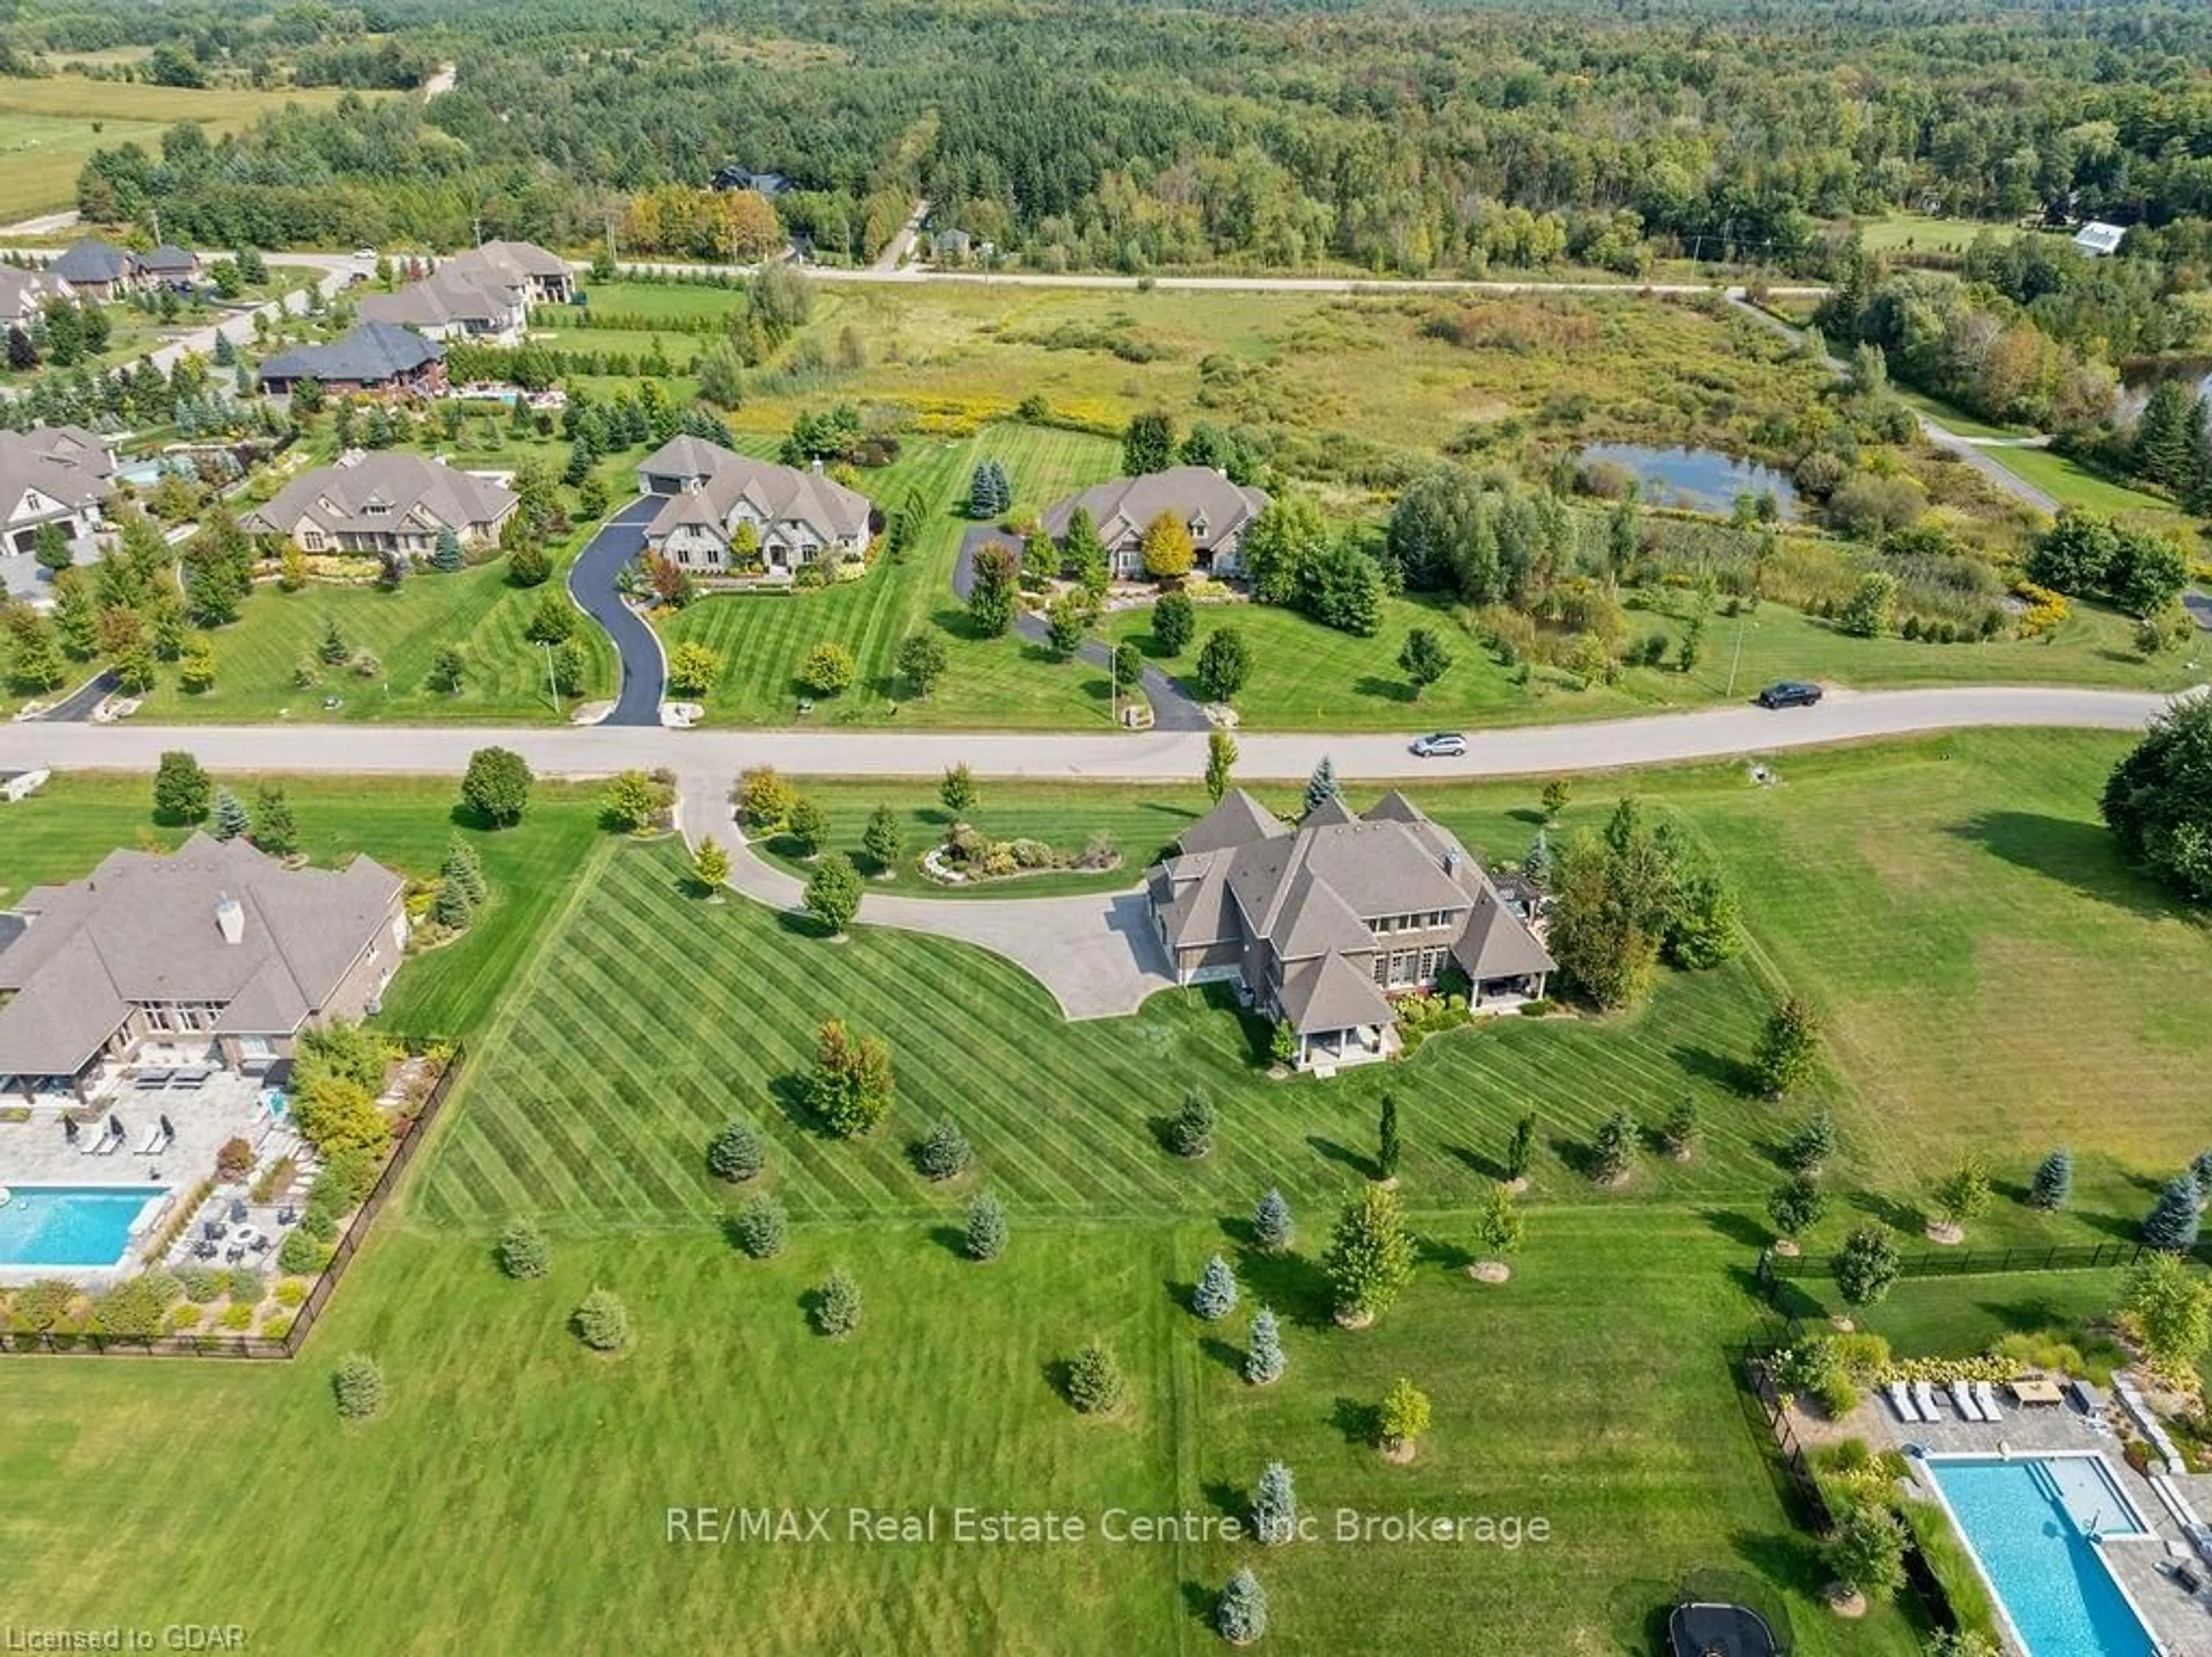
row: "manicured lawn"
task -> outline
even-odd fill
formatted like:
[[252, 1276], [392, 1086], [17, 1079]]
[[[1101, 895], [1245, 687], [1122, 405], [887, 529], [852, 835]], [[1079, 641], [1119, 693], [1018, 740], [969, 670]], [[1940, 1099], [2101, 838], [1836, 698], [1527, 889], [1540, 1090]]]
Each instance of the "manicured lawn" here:
[[[526, 956], [535, 950], [550, 918], [593, 868], [605, 844], [599, 825], [599, 791], [572, 785], [539, 784], [522, 825], [495, 833], [456, 822], [453, 780], [280, 778], [294, 812], [303, 850], [317, 864], [337, 865], [360, 851], [414, 879], [434, 877], [457, 832], [477, 845], [485, 866], [492, 899], [465, 938], [408, 962], [386, 998], [385, 1023], [397, 1031], [425, 1035], [472, 1037]], [[37, 795], [0, 813], [0, 905], [12, 902], [29, 886], [82, 878], [112, 848], [172, 848], [190, 831], [154, 822], [148, 779], [79, 772], [57, 776]], [[259, 778], [225, 774], [216, 778], [251, 805]]]
[[1876, 253], [1916, 252], [1927, 253], [1962, 253], [1978, 236], [1987, 234], [2008, 240], [2020, 232], [2011, 222], [1984, 222], [1901, 212], [1859, 222], [1856, 227], [1868, 251]]
[[[959, 541], [969, 521], [958, 515], [974, 468], [988, 457], [1003, 461], [1014, 484], [1018, 509], [1035, 510], [1115, 472], [1119, 446], [1084, 434], [1018, 425], [994, 425], [966, 438], [910, 437], [895, 466], [861, 476], [860, 489], [888, 510], [916, 489], [927, 504], [927, 528], [901, 564], [882, 559], [860, 581], [805, 593], [712, 595], [661, 620], [668, 643], [700, 641], [722, 655], [723, 678], [706, 703], [709, 723], [792, 723], [802, 690], [795, 677], [808, 651], [827, 639], [844, 643], [857, 659], [857, 683], [842, 695], [817, 702], [811, 718], [823, 723], [898, 722], [913, 724], [1064, 727], [1106, 722], [1109, 688], [1103, 672], [1052, 661], [1044, 651], [1014, 637], [981, 641], [969, 636], [951, 582]], [[897, 648], [909, 633], [934, 628], [946, 643], [951, 662], [939, 689], [927, 699], [915, 700], [893, 671]], [[772, 455], [776, 442], [757, 438], [746, 447]]]
[[2191, 533], [2197, 524], [2175, 509], [2172, 502], [2113, 483], [2069, 458], [2049, 450], [2024, 448], [1993, 447], [1986, 450], [1992, 460], [2050, 494], [2065, 505], [2078, 506], [2109, 515], [2152, 514]]

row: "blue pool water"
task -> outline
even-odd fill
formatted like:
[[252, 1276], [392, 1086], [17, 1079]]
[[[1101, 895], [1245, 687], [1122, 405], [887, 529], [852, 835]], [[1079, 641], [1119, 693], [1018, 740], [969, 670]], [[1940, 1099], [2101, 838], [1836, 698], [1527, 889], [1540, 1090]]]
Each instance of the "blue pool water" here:
[[2099, 1457], [1990, 1459], [1936, 1457], [1928, 1463], [1966, 1538], [2032, 1657], [2151, 1657], [2154, 1643], [2087, 1537], [2093, 1528], [2107, 1534], [2140, 1532], [2142, 1522]]
[[167, 1187], [156, 1185], [120, 1186], [15, 1186], [0, 1213], [0, 1266], [106, 1267], [115, 1264], [125, 1253], [132, 1226], [152, 1201], [166, 1194]]

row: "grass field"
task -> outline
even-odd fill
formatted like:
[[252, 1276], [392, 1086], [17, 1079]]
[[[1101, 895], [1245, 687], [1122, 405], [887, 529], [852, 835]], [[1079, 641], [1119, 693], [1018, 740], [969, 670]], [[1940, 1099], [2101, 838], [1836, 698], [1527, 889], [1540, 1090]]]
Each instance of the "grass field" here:
[[1978, 236], [1986, 234], [2008, 238], [2020, 234], [2017, 227], [2010, 222], [1980, 222], [1912, 213], [1897, 213], [1859, 222], [1855, 226], [1868, 252], [1885, 253], [1961, 253]]
[[[586, 797], [540, 801], [519, 829], [484, 841], [495, 881], [540, 905], [525, 949], [480, 933], [478, 969], [437, 984], [402, 973], [392, 1020], [468, 1033], [477, 1060], [425, 1157], [299, 1365], [230, 1368], [58, 1361], [11, 1368], [0, 1544], [75, 1567], [21, 1578], [19, 1613], [40, 1625], [206, 1615], [247, 1624], [258, 1649], [337, 1654], [560, 1643], [587, 1620], [596, 1648], [678, 1654], [738, 1637], [748, 1650], [1207, 1651], [1211, 1593], [1239, 1563], [1260, 1570], [1284, 1650], [1452, 1651], [1475, 1626], [1500, 1649], [1590, 1654], [1649, 1649], [1650, 1617], [1688, 1569], [1748, 1570], [1784, 1595], [1806, 1657], [1903, 1657], [1919, 1648], [1895, 1612], [1839, 1624], [1813, 1600], [1826, 1573], [1785, 1519], [1725, 1350], [1759, 1325], [1748, 1277], [1772, 1146], [1802, 1111], [1744, 1100], [1736, 1069], [1777, 984], [1814, 997], [1832, 1033], [1834, 1070], [1814, 1087], [1843, 1122], [1837, 1231], [1871, 1213], [1909, 1226], [1923, 1176], [1972, 1145], [2010, 1185], [2054, 1136], [2074, 1140], [2076, 1211], [2046, 1223], [2004, 1200], [1975, 1238], [2104, 1236], [2201, 1136], [2201, 990], [2212, 944], [2118, 865], [2090, 812], [2122, 738], [1994, 732], [1790, 756], [1768, 789], [1721, 765], [1638, 775], [1637, 787], [1712, 850], [1739, 886], [1754, 946], [1741, 963], [1663, 984], [1644, 1013], [1601, 1022], [1508, 1020], [1430, 1042], [1408, 1063], [1321, 1082], [1264, 1081], [1255, 1034], [1202, 993], [1169, 992], [1133, 1019], [1063, 1026], [1036, 986], [988, 955], [863, 926], [848, 946], [824, 945], [755, 906], [686, 896], [678, 848], [594, 836]], [[1095, 1539], [1103, 1509], [1233, 1515], [1265, 1460], [1291, 1465], [1307, 1513], [1485, 1514], [1546, 1520], [1542, 1544], [1114, 1544]], [[1314, 1262], [1329, 1212], [1365, 1172], [1377, 1094], [1389, 1083], [1407, 1121], [1402, 1191], [1425, 1241], [1407, 1298], [1364, 1334], [1334, 1328]], [[1966, 1351], [2012, 1328], [2072, 1329], [2109, 1301], [2106, 1275], [1908, 1284], [1869, 1319], [1909, 1350]], [[143, 822], [143, 783], [69, 779], [0, 818], [0, 866], [36, 880], [74, 873]], [[892, 1041], [902, 1100], [891, 1124], [856, 1146], [818, 1138], [789, 1087], [830, 1012]], [[1100, 822], [1145, 846], [1200, 806], [1198, 790], [988, 785], [976, 819], [995, 831]], [[1469, 1285], [1467, 1209], [1522, 1110], [1543, 1121], [1526, 1249], [1502, 1290]], [[702, 1169], [705, 1137], [732, 1115], [752, 1119], [771, 1144], [767, 1184], [796, 1216], [791, 1251], [767, 1265], [741, 1260], [719, 1234], [738, 1197]], [[1057, 1545], [871, 1544], [845, 1540], [846, 1508], [950, 1514], [951, 1506], [1083, 1515], [1094, 1537]], [[1572, 1171], [1577, 1146], [1616, 1102], [1651, 1120], [1685, 1090], [1700, 1100], [1707, 1136], [1689, 1166], [1650, 1158], [1626, 1191], [1600, 1194]], [[380, 784], [374, 805], [296, 785], [315, 844], [334, 820], [416, 858], [442, 845], [444, 787]], [[836, 1539], [811, 1545], [668, 1542], [668, 1507], [828, 1507]], [[1532, 783], [1425, 789], [1422, 801], [1486, 856], [1516, 856], [1532, 832]], [[1132, 1389], [1118, 1417], [1079, 1419], [1054, 1393], [1055, 1366], [1094, 1332], [1117, 1348]], [[1367, 1410], [1401, 1374], [1431, 1392], [1436, 1420], [1419, 1461], [1397, 1468], [1368, 1447]], [[562, 1325], [594, 1283], [625, 1295], [639, 1339], [618, 1363], [586, 1356]], [[375, 1352], [392, 1388], [386, 1420], [342, 1428], [329, 1404], [329, 1367], [349, 1349]], [[515, 1213], [539, 1215], [556, 1238], [552, 1276], [526, 1286], [499, 1278], [484, 1244]], [[939, 1111], [960, 1121], [980, 1161], [951, 1191], [923, 1185], [904, 1146]], [[950, 1221], [981, 1187], [1008, 1201], [1014, 1244], [988, 1269], [957, 1258]], [[867, 1318], [842, 1343], [805, 1332], [805, 1294], [836, 1263], [860, 1277]], [[1152, 1124], [1194, 1082], [1221, 1111], [1214, 1153], [1194, 1164], [1165, 1153]], [[1238, 1265], [1245, 1305], [1210, 1329], [1182, 1310], [1198, 1265], [1218, 1249]], [[1255, 1392], [1235, 1371], [1257, 1304], [1283, 1315], [1290, 1374]], [[1291, 1257], [1252, 1256], [1242, 1218], [1269, 1183], [1289, 1194], [1300, 1228]], [[276, 1473], [320, 1492], [273, 1526], [247, 1483]], [[1610, 780], [1586, 778], [1560, 832], [1601, 821]], [[877, 789], [817, 783], [841, 834]]]
[[264, 92], [237, 88], [189, 89], [99, 80], [63, 73], [51, 77], [0, 81], [0, 222], [73, 206], [78, 174], [94, 149], [132, 142], [158, 155], [162, 131], [181, 122], [200, 125], [212, 136], [238, 129], [260, 116], [296, 103], [313, 107], [330, 107], [343, 94], [336, 88]]
[[2017, 447], [1990, 447], [1985, 451], [1995, 462], [2052, 496], [2065, 505], [2078, 506], [2113, 515], [2153, 515], [2193, 535], [2200, 527], [2196, 521], [2178, 511], [2171, 502], [2108, 480], [2067, 456], [2049, 450]]

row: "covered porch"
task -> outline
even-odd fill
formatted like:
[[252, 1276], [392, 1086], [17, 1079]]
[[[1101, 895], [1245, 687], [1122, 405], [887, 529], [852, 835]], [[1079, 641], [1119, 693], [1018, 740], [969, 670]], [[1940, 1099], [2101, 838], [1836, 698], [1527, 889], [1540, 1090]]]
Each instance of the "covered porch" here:
[[1297, 1037], [1296, 1068], [1324, 1075], [1347, 1066], [1395, 1057], [1401, 1047], [1393, 1008], [1372, 978], [1345, 957], [1331, 953], [1297, 963], [1287, 972], [1275, 997], [1279, 1017], [1290, 1024]]

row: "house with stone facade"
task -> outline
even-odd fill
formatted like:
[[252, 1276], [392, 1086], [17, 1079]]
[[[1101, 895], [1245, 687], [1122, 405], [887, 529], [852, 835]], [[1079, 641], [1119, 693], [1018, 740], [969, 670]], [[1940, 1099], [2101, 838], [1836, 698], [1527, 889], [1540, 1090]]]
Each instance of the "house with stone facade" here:
[[1193, 574], [1226, 578], [1242, 574], [1241, 551], [1244, 534], [1271, 499], [1265, 491], [1234, 483], [1222, 472], [1202, 466], [1177, 466], [1161, 472], [1111, 480], [1058, 502], [1043, 514], [1043, 527], [1056, 543], [1065, 544], [1069, 521], [1079, 507], [1089, 512], [1106, 550], [1109, 571], [1115, 579], [1135, 580], [1143, 578], [1142, 541], [1146, 528], [1164, 513], [1180, 520], [1188, 531], [1194, 551]]
[[240, 522], [250, 533], [280, 535], [307, 552], [371, 555], [388, 559], [426, 559], [436, 551], [440, 531], [449, 529], [464, 546], [493, 543], [520, 503], [505, 484], [411, 454], [390, 450], [350, 454], [336, 465], [311, 470], [287, 484], [270, 501], [244, 514]]
[[259, 1074], [293, 1052], [300, 1033], [312, 1026], [374, 1012], [402, 959], [407, 935], [403, 878], [364, 856], [337, 870], [289, 867], [239, 839], [223, 842], [198, 832], [173, 855], [115, 850], [84, 880], [30, 888], [0, 922], [0, 1091], [26, 1097], [94, 1097], [126, 1067], [149, 1062]]
[[1434, 991], [1455, 972], [1466, 978], [1470, 1008], [1494, 1012], [1540, 997], [1554, 965], [1540, 936], [1455, 838], [1395, 791], [1359, 816], [1333, 797], [1292, 825], [1275, 818], [1247, 793], [1236, 789], [1180, 838], [1176, 854], [1146, 873], [1149, 912], [1180, 984], [1232, 979], [1261, 1014], [1293, 1030], [1299, 1065], [1332, 1067], [1390, 1056], [1398, 1047], [1392, 997]]
[[873, 508], [868, 499], [824, 475], [818, 464], [805, 471], [740, 455], [712, 442], [684, 434], [675, 438], [639, 463], [640, 492], [665, 500], [644, 531], [647, 550], [701, 578], [787, 582], [803, 568], [829, 560], [858, 560], [865, 555], [872, 533]]

